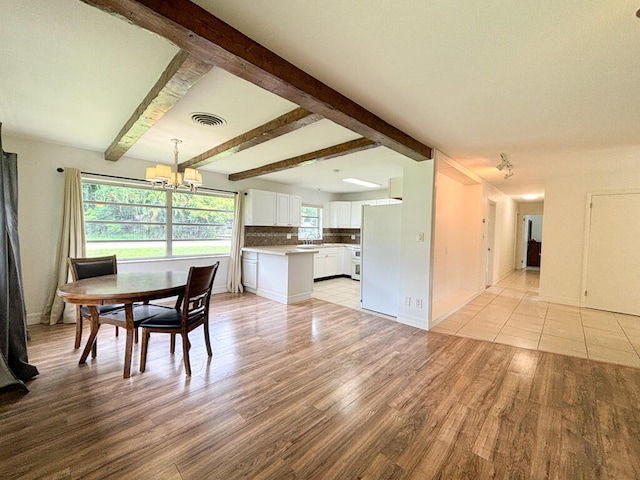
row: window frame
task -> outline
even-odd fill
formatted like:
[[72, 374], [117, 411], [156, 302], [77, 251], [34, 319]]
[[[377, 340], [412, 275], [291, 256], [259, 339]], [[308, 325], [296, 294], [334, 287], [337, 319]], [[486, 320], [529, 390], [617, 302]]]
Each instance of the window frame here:
[[[312, 229], [317, 230], [317, 236], [313, 240], [323, 240], [323, 222], [324, 208], [322, 205], [302, 204], [300, 211], [300, 225], [298, 228], [298, 240], [301, 241], [312, 240], [308, 238], [309, 234], [305, 234], [304, 231]], [[309, 227], [304, 226], [304, 218], [318, 218], [318, 224], [317, 228]], [[313, 208], [317, 210], [318, 216], [307, 216], [303, 214], [305, 208]]]
[[[164, 203], [160, 205], [156, 204], [150, 205], [135, 203], [111, 202], [99, 202], [82, 198], [83, 215], [86, 211], [85, 204], [103, 204], [143, 208], [159, 208], [165, 211], [164, 221], [146, 222], [108, 220], [96, 221], [84, 219], [86, 233], [86, 224], [151, 225], [163, 226], [165, 230], [163, 238], [154, 239], [100, 240], [89, 241], [85, 232], [85, 247], [109, 242], [116, 243], [158, 242], [164, 249], [164, 255], [158, 256], [123, 256], [118, 258], [126, 261], [182, 259], [186, 258], [203, 257], [230, 256], [234, 233], [233, 229], [234, 223], [236, 195], [232, 192], [226, 193], [215, 191], [208, 191], [201, 189], [194, 193], [182, 190], [164, 189], [152, 186], [147, 183], [133, 181], [129, 182], [105, 180], [83, 175], [81, 179], [82, 184], [93, 184], [130, 189], [154, 191], [163, 193]], [[176, 244], [185, 240], [174, 238], [174, 225], [179, 226], [198, 225], [196, 226], [231, 228], [229, 237], [226, 251], [209, 253], [205, 252], [182, 254], [174, 254]], [[200, 195], [228, 199], [232, 199], [232, 205], [230, 209], [213, 209], [193, 207], [174, 206], [174, 194]], [[173, 218], [174, 209], [197, 211], [220, 212], [231, 215], [231, 221], [228, 225], [224, 223], [220, 224], [214, 223], [193, 223], [175, 222]], [[91, 256], [89, 248], [87, 248], [87, 255]]]

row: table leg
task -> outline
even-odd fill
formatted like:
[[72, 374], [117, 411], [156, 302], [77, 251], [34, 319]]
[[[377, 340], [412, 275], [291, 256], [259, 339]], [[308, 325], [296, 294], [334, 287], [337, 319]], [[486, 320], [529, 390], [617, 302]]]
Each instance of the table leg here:
[[96, 306], [87, 306], [91, 314], [91, 331], [88, 339], [82, 354], [80, 358], [79, 364], [85, 364], [90, 351], [92, 353], [92, 358], [95, 358], [97, 354], [97, 344], [96, 339], [100, 324], [98, 320], [98, 312]]
[[134, 339], [134, 324], [133, 305], [128, 303], [129, 304], [125, 304], [126, 332], [126, 345], [125, 350], [124, 369], [123, 378], [130, 378], [131, 368], [132, 354]]

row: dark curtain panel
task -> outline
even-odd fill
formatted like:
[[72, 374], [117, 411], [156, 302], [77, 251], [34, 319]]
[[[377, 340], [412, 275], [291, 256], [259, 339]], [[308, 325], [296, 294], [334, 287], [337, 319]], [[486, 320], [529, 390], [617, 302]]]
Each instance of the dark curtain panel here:
[[0, 123], [0, 183], [3, 191], [0, 197], [0, 256], [1, 260], [0, 277], [0, 389], [14, 386], [28, 392], [23, 382], [29, 380], [39, 374], [35, 366], [29, 364], [27, 352], [26, 309], [24, 299], [19, 248], [17, 217], [18, 185], [17, 172], [17, 154], [5, 153], [2, 148]]

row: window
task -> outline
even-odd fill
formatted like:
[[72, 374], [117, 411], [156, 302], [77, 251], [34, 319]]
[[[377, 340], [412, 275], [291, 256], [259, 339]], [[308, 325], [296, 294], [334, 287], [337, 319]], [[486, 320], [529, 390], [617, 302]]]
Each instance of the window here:
[[303, 205], [301, 209], [301, 225], [298, 229], [298, 240], [322, 239], [322, 207]]
[[199, 255], [225, 254], [230, 252], [235, 198], [231, 195], [213, 194], [199, 191], [195, 194], [165, 190], [154, 190], [149, 187], [119, 185], [83, 180], [82, 186], [86, 236], [87, 256], [98, 256], [116, 254], [120, 259], [169, 257]]

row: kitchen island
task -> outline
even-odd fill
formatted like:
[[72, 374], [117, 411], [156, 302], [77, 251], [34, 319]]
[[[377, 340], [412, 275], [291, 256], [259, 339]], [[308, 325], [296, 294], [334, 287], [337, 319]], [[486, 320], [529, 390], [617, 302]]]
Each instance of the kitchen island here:
[[243, 247], [242, 252], [242, 282], [246, 291], [285, 304], [290, 304], [310, 299], [313, 288], [313, 259], [318, 250], [313, 248], [301, 248], [297, 246], [266, 246], [262, 247]]

